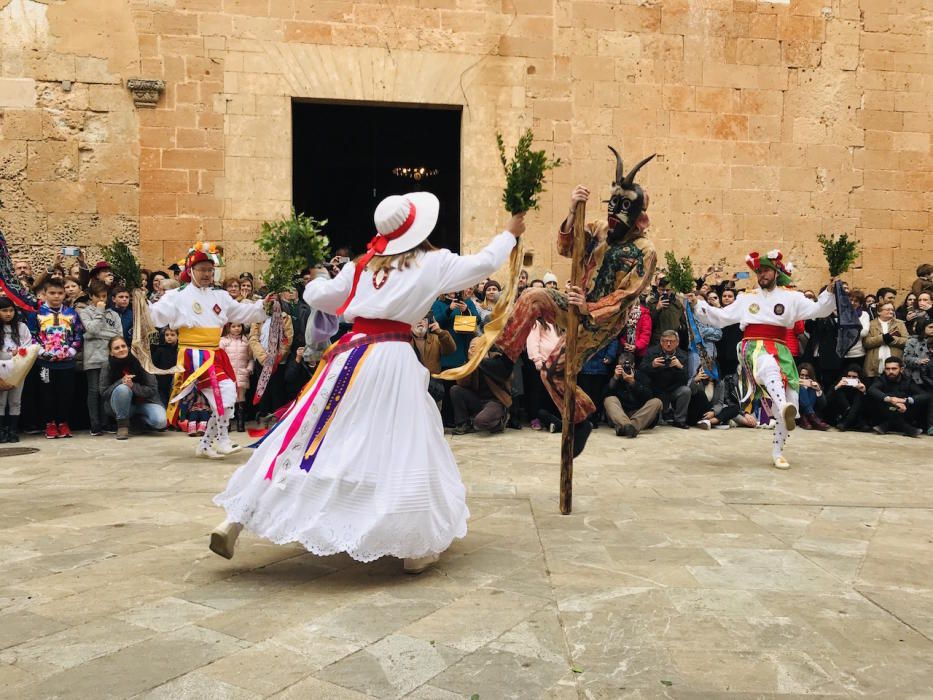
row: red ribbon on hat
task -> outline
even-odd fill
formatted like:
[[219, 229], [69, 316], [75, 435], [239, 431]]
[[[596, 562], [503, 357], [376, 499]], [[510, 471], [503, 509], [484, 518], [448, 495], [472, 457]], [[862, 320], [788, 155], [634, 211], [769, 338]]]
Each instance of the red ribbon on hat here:
[[407, 232], [415, 222], [416, 214], [416, 208], [413, 202], [407, 200], [410, 206], [410, 210], [407, 218], [398, 228], [385, 234], [379, 233], [368, 243], [367, 252], [356, 262], [354, 276], [350, 293], [336, 313], [339, 317], [345, 312], [355, 295], [362, 272], [375, 255], [384, 253], [390, 241], [397, 239]]

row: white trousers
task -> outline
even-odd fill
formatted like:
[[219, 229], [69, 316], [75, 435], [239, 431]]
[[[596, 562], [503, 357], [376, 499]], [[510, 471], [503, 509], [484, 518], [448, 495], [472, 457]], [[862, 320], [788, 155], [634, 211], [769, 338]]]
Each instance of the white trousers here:
[[770, 354], [762, 353], [755, 360], [755, 370], [754, 377], [757, 384], [765, 390], [772, 400], [773, 413], [776, 421], [772, 449], [772, 457], [781, 456], [789, 432], [783, 418], [783, 410], [788, 403], [798, 406], [798, 395], [796, 391], [789, 388], [785, 389], [778, 363]]
[[229, 433], [229, 422], [234, 410], [237, 397], [237, 388], [235, 382], [229, 379], [224, 379], [218, 382], [224, 411], [223, 417], [219, 415], [216, 401], [213, 393], [209, 388], [202, 392], [206, 398], [211, 408], [211, 416], [207, 424], [205, 432], [199, 443], [199, 449], [208, 449], [215, 440], [222, 445], [229, 446], [230, 442]]

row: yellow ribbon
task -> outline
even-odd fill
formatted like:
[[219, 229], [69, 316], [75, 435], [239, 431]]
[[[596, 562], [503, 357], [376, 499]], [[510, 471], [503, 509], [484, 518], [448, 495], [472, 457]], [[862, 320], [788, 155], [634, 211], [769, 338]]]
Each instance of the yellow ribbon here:
[[523, 236], [517, 242], [510, 255], [509, 264], [509, 270], [505, 286], [502, 290], [490, 317], [484, 326], [481, 345], [477, 348], [473, 356], [462, 366], [448, 369], [434, 376], [436, 379], [454, 381], [467, 377], [475, 371], [503, 330], [511, 314], [515, 301], [516, 296], [515, 292], [521, 272], [523, 257]]

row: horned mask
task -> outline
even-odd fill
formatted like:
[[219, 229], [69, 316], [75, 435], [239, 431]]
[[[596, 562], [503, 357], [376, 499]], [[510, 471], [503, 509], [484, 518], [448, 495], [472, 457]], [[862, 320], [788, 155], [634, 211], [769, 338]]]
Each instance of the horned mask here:
[[623, 175], [624, 171], [622, 158], [614, 148], [609, 146], [616, 159], [616, 170], [615, 177], [608, 202], [608, 222], [611, 239], [619, 240], [635, 228], [641, 231], [647, 229], [649, 222], [646, 212], [648, 208], [649, 200], [648, 194], [634, 181], [637, 174], [644, 165], [654, 158], [656, 154], [646, 157], [636, 165], [627, 175]]

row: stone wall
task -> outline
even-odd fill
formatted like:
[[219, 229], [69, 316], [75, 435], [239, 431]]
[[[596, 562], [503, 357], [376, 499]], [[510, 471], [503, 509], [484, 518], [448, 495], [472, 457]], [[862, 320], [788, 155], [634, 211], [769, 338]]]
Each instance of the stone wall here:
[[[802, 285], [815, 286], [827, 275], [815, 236], [822, 232], [853, 232], [865, 246], [860, 268], [849, 279], [868, 290], [886, 282], [904, 288], [931, 246], [933, 70], [923, 0], [792, 0], [789, 4], [736, 0], [401, 0], [356, 2], [342, 0], [0, 0], [0, 222], [17, 248], [48, 257], [50, 244], [94, 245], [118, 234], [138, 243], [145, 262], [155, 267], [176, 260], [197, 237], [224, 241], [232, 271], [262, 269], [252, 242], [260, 221], [287, 213], [291, 200], [290, 99], [306, 98], [462, 105], [462, 249], [474, 250], [505, 220], [499, 202], [502, 177], [493, 138], [497, 129], [514, 141], [522, 127], [533, 127], [541, 145], [567, 162], [551, 179], [541, 210], [531, 215], [528, 245], [534, 255], [533, 273], [567, 272], [551, 241], [573, 184], [584, 181], [605, 199], [612, 167], [606, 145], [620, 146], [628, 162], [657, 151], [641, 180], [651, 194], [652, 235], [660, 248], [692, 255], [699, 268], [726, 257], [728, 272], [740, 269], [746, 251], [781, 246], [799, 268]], [[134, 77], [163, 79], [167, 87], [155, 109], [135, 108], [124, 81]], [[602, 215], [602, 204], [593, 204], [591, 216]]]

